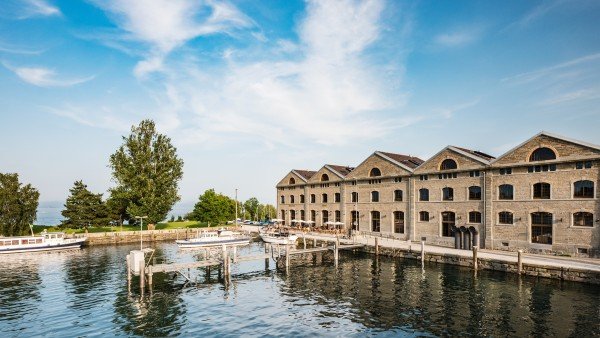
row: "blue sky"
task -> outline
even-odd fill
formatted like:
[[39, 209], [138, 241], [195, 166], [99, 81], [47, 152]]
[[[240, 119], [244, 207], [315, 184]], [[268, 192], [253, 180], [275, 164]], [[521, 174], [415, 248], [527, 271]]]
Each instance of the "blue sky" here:
[[480, 150], [497, 156], [540, 131], [545, 130], [600, 145], [600, 2], [592, 1], [316, 1], [89, 0], [4, 0], [0, 12], [0, 172], [15, 172], [40, 190], [42, 201], [64, 200], [74, 181], [81, 179], [94, 191], [105, 192], [111, 185], [108, 160], [132, 125], [147, 117], [155, 120], [160, 130], [171, 137], [185, 163], [180, 192], [183, 201], [192, 201], [208, 187], [232, 196], [237, 187], [243, 200], [253, 195], [266, 202], [275, 203], [275, 183], [291, 169], [318, 169], [324, 164], [356, 165], [375, 150], [403, 153], [427, 158], [449, 144]]

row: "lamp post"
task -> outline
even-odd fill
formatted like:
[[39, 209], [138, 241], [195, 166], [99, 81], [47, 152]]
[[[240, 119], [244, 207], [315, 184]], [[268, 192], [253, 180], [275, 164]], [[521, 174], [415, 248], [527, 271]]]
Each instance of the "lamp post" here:
[[236, 187], [235, 192], [235, 226], [238, 227], [238, 202], [237, 198], [238, 190]]
[[140, 252], [143, 248], [143, 235], [142, 233], [143, 229], [143, 219], [147, 218], [149, 216], [135, 216], [135, 218], [140, 220]]

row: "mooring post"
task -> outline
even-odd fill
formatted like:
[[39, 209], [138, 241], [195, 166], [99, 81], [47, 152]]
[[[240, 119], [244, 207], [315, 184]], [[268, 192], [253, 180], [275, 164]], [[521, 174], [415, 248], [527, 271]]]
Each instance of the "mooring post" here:
[[230, 270], [229, 269], [229, 262], [227, 249], [225, 244], [224, 246], [223, 244], [222, 249], [223, 268], [225, 278], [228, 278]]
[[378, 255], [379, 255], [379, 242], [377, 237], [375, 237], [375, 254]]
[[425, 258], [425, 240], [422, 239], [421, 242], [421, 260], [422, 264], [424, 264]]
[[339, 237], [336, 237], [336, 241], [334, 245], [334, 259], [335, 267], [339, 266], [338, 265], [339, 255]]
[[474, 246], [472, 247], [473, 255], [473, 270], [476, 271], [478, 270], [478, 260], [477, 255], [478, 257], [478, 246]]
[[127, 277], [128, 285], [130, 285], [132, 277], [131, 270], [130, 254], [126, 256], [127, 273]]
[[304, 231], [303, 234], [303, 246], [306, 251], [306, 245], [307, 247], [306, 242], [306, 237]]
[[286, 272], [289, 272], [290, 258], [290, 245], [286, 245], [286, 255], [285, 259], [286, 259], [285, 263], [286, 267]]
[[140, 280], [140, 290], [142, 297], [144, 293], [145, 281], [145, 260], [143, 260], [142, 263], [139, 268]]
[[269, 270], [269, 257], [267, 256], [269, 253], [268, 244], [265, 244], [264, 250], [266, 255], [265, 262], [265, 270]]
[[151, 290], [153, 282], [153, 276], [152, 265], [149, 265], [148, 268], [148, 285], [150, 289]]
[[517, 268], [519, 276], [521, 273], [522, 275], [522, 267], [523, 269], [522, 262], [522, 258], [523, 250], [518, 250], [518, 257]]
[[237, 246], [233, 246], [233, 262], [236, 263], [237, 263]]

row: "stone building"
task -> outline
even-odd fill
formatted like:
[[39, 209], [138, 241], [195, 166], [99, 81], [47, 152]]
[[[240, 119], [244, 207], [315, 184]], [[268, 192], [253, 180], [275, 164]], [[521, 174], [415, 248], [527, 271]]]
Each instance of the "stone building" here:
[[[551, 252], [587, 256], [600, 256], [600, 202], [598, 194], [600, 175], [600, 146], [545, 132], [541, 132], [497, 158], [481, 152], [449, 145], [426, 161], [408, 155], [376, 151], [355, 168], [325, 164], [319, 171], [292, 170], [277, 185], [279, 216], [288, 224], [302, 224], [321, 227], [328, 222], [341, 222], [346, 229], [415, 241], [425, 238], [428, 243], [466, 249], [476, 245], [484, 248], [510, 250], [522, 249], [532, 252]], [[315, 223], [299, 223], [300, 220]]]

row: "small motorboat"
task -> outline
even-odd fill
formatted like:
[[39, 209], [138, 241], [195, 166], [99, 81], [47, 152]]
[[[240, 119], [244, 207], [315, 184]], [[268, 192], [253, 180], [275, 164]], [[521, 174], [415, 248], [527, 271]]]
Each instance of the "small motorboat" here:
[[86, 237], [74, 238], [66, 238], [65, 233], [59, 232], [44, 232], [39, 236], [27, 236], [5, 237], [0, 237], [0, 254], [19, 253], [49, 251], [60, 250], [79, 249], [87, 239]]
[[266, 229], [266, 230], [258, 232], [262, 240], [267, 243], [284, 245], [295, 244], [298, 238], [298, 236], [294, 234], [290, 234], [287, 230], [276, 229], [272, 230]]
[[246, 245], [250, 243], [250, 237], [239, 234], [229, 230], [222, 229], [215, 231], [206, 231], [201, 233], [199, 237], [183, 240], [176, 240], [177, 245], [181, 248], [201, 248], [218, 246], [225, 245]]

